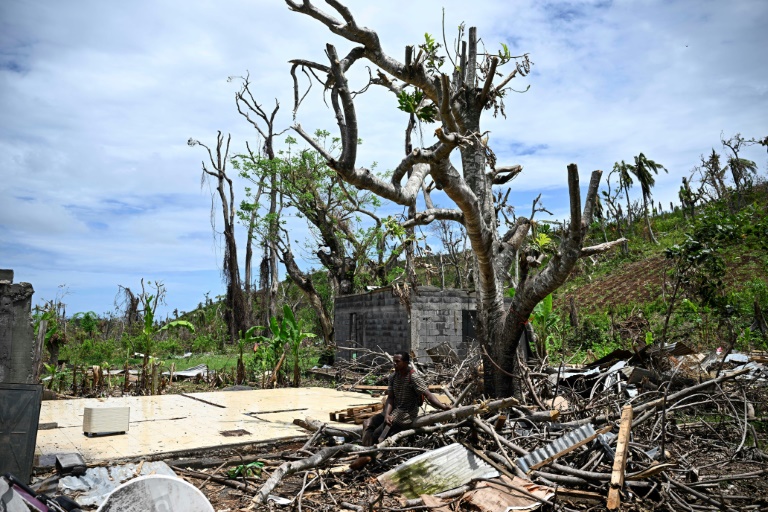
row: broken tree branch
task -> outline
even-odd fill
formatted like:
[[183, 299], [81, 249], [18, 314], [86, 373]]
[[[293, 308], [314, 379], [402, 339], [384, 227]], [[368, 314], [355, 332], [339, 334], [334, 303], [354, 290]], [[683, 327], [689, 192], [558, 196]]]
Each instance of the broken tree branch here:
[[[416, 418], [412, 424], [411, 429], [403, 431], [379, 443], [373, 447], [366, 447], [348, 444], [324, 448], [313, 455], [304, 459], [288, 462], [280, 466], [261, 487], [253, 499], [255, 503], [261, 504], [265, 503], [269, 494], [280, 482], [284, 477], [305, 469], [314, 468], [333, 457], [343, 453], [374, 452], [378, 449], [391, 446], [399, 440], [422, 431], [426, 431], [428, 426], [443, 422], [449, 422], [453, 423], [479, 413], [484, 413], [511, 406], [519, 402], [513, 397], [503, 399], [434, 413]], [[433, 430], [438, 430], [443, 427], [438, 427]]]

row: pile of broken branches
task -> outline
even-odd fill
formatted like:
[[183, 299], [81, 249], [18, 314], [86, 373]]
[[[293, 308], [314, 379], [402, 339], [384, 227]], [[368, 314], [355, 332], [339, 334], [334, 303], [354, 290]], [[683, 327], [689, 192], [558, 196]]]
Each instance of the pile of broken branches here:
[[[335, 424], [304, 418], [295, 421], [312, 432], [306, 443], [293, 453], [282, 453], [283, 463], [265, 468], [262, 480], [237, 482], [238, 489], [253, 498], [246, 510], [268, 510], [285, 504], [296, 510], [500, 510], [525, 503], [529, 510], [637, 509], [682, 510], [764, 510], [768, 505], [768, 457], [764, 452], [767, 420], [759, 415], [768, 392], [766, 367], [754, 363], [691, 375], [678, 360], [663, 351], [645, 362], [645, 367], [605, 361], [588, 369], [523, 365], [526, 390], [522, 400], [511, 398], [488, 400], [477, 387], [479, 358], [474, 355], [454, 364], [417, 365], [431, 384], [442, 383], [444, 394], [455, 404], [452, 410], [421, 415], [408, 430], [399, 433], [370, 448], [359, 445], [360, 427]], [[346, 389], [360, 387], [368, 394], [381, 387], [370, 383], [372, 375], [385, 376], [389, 366], [387, 354], [370, 354], [375, 364], [345, 363], [339, 368], [353, 379]], [[461, 466], [448, 475], [425, 464], [424, 459], [439, 452], [443, 458], [438, 463], [447, 467], [458, 460], [490, 468], [493, 476], [466, 476]], [[478, 488], [491, 486], [495, 497], [491, 500], [477, 498]], [[667, 360], [666, 369], [660, 370], [659, 358]]]

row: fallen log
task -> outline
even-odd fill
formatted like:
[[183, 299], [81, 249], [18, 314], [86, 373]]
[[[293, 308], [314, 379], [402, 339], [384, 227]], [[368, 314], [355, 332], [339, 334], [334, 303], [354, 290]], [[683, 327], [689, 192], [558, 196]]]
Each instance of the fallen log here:
[[484, 413], [506, 408], [519, 403], [514, 397], [509, 397], [503, 399], [480, 403], [481, 404], [470, 405], [456, 408], [445, 411], [440, 411], [417, 417], [411, 427], [416, 428], [446, 421], [455, 421], [467, 418], [476, 414]]
[[297, 418], [293, 420], [293, 423], [305, 429], [315, 432], [324, 427], [324, 433], [329, 436], [340, 437], [344, 437], [345, 441], [360, 439], [362, 432], [362, 426], [350, 426], [350, 428], [344, 428], [344, 429], [329, 425], [319, 420], [309, 417], [304, 418]]

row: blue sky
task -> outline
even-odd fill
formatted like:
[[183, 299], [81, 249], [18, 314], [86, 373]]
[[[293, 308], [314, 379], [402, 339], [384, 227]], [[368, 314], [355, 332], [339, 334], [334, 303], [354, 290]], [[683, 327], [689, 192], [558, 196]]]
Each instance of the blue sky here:
[[[257, 136], [237, 112], [233, 100], [237, 85], [226, 78], [250, 73], [254, 91], [266, 106], [281, 101], [278, 128], [289, 127], [292, 98], [289, 58], [323, 59], [324, 43], [334, 42], [342, 55], [349, 47], [312, 19], [290, 12], [281, 0], [234, 0], [224, 3], [195, 1], [5, 0], [0, 3], [0, 268], [14, 268], [15, 280], [33, 283], [36, 303], [64, 294], [68, 313], [112, 311], [119, 284], [137, 290], [142, 278], [162, 281], [168, 290], [166, 311], [194, 309], [207, 292], [214, 296], [224, 292], [220, 274], [222, 249], [210, 225], [211, 187], [200, 185], [202, 149], [187, 147], [189, 137], [213, 145], [217, 130], [232, 134], [233, 153]], [[515, 1], [353, 1], [347, 2], [361, 24], [379, 31], [385, 50], [400, 59], [406, 44], [420, 44], [426, 31], [440, 38], [443, 6], [449, 44], [460, 21], [474, 26], [488, 49], [495, 52], [504, 41], [514, 54], [529, 53], [534, 65], [529, 76], [511, 84], [526, 94], [510, 94], [506, 102], [507, 118], [487, 119], [484, 126], [501, 164], [522, 163], [525, 172], [512, 183], [514, 204], [524, 213], [540, 191], [545, 206], [557, 215], [568, 209], [564, 201], [566, 164], [578, 163], [584, 184], [591, 169], [610, 170], [615, 160], [628, 160], [641, 151], [670, 170], [658, 178], [654, 196], [665, 205], [675, 199], [680, 182], [712, 147], [720, 151], [719, 136], [739, 132], [747, 138], [768, 136], [768, 31], [768, 3], [763, 0], [705, 1]], [[392, 95], [373, 89], [357, 101], [363, 144], [358, 164], [378, 162], [380, 170], [394, 168], [400, 155], [405, 121]], [[316, 86], [297, 116], [303, 127], [334, 130], [333, 119]], [[758, 147], [744, 152], [766, 174], [766, 150]], [[295, 239], [308, 239], [309, 232], [298, 222], [291, 226]], [[431, 126], [423, 129], [425, 144], [431, 144]]]

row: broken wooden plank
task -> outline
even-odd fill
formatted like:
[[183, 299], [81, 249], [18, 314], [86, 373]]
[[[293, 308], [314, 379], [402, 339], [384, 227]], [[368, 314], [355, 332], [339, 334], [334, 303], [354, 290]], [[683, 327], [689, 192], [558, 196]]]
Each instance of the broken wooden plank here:
[[630, 404], [623, 406], [617, 442], [617, 446], [616, 451], [608, 495], [607, 506], [607, 510], [615, 510], [619, 508], [621, 501], [620, 492], [624, 483], [626, 459], [627, 455], [631, 430], [633, 415], [633, 410]]
[[347, 441], [359, 439], [362, 431], [360, 427], [354, 427], [336, 428], [338, 427], [328, 425], [320, 421], [310, 417], [304, 418], [297, 418], [293, 420], [293, 424], [314, 432], [324, 427], [324, 433], [331, 436], [343, 436]]
[[555, 493], [558, 500], [563, 500], [575, 503], [601, 503], [605, 500], [602, 494], [590, 491], [574, 489], [570, 489], [562, 487], [557, 487]]

